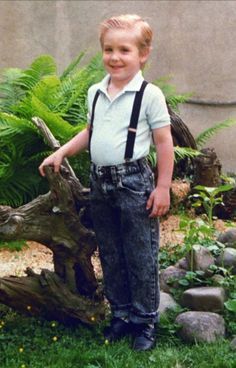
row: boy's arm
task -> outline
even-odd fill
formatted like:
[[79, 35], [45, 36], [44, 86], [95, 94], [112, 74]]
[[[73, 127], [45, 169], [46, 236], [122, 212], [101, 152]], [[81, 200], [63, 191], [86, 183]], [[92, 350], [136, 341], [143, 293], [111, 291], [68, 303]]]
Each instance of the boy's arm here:
[[151, 209], [150, 217], [155, 217], [163, 215], [169, 210], [170, 204], [170, 190], [172, 178], [174, 162], [174, 153], [173, 142], [171, 134], [170, 126], [165, 126], [165, 127], [153, 130], [153, 137], [154, 143], [156, 147], [157, 157], [157, 165], [158, 175], [157, 186], [151, 194], [147, 202], [147, 209]]
[[84, 149], [88, 148], [89, 138], [89, 130], [86, 128], [79, 133], [68, 142], [61, 147], [56, 151], [45, 159], [41, 164], [39, 167], [39, 170], [42, 176], [45, 176], [44, 167], [47, 166], [53, 166], [55, 172], [59, 172], [60, 166], [62, 162], [65, 157], [69, 157], [84, 150]]

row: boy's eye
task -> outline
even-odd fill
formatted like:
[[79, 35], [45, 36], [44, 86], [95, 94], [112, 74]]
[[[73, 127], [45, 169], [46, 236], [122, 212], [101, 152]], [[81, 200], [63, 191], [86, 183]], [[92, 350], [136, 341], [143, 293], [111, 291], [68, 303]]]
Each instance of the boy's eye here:
[[104, 48], [104, 52], [112, 52], [112, 48]]
[[121, 51], [125, 53], [129, 52], [129, 49], [127, 48], [122, 48]]

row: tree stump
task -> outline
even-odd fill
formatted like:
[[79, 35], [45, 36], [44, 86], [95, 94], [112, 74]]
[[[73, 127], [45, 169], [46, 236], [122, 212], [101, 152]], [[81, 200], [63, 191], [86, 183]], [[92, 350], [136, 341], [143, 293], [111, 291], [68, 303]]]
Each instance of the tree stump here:
[[[40, 196], [28, 203], [16, 209], [6, 206], [0, 206], [0, 239], [5, 241], [22, 239], [36, 241], [46, 246], [53, 252], [54, 272], [43, 270], [40, 275], [36, 274], [28, 267], [25, 278], [12, 276], [0, 278], [0, 302], [9, 306], [20, 312], [25, 312], [35, 316], [39, 315], [49, 319], [57, 320], [66, 324], [70, 323], [81, 322], [92, 324], [104, 318], [104, 305], [102, 296], [98, 291], [98, 285], [91, 262], [91, 258], [97, 246], [95, 235], [92, 229], [85, 226], [84, 215], [89, 209], [88, 190], [84, 188], [74, 174], [67, 161], [65, 161], [60, 173], [54, 173], [53, 169], [49, 167], [45, 169], [46, 177], [49, 182], [50, 192]], [[35, 118], [34, 122], [41, 130], [53, 148], [58, 148], [58, 144], [42, 120]]]
[[194, 163], [195, 163], [194, 176], [194, 184], [192, 185], [200, 185], [208, 187], [216, 187], [220, 185], [222, 181], [220, 177], [221, 173], [221, 164], [218, 158], [214, 149], [212, 148], [201, 149], [202, 154], [195, 158]]

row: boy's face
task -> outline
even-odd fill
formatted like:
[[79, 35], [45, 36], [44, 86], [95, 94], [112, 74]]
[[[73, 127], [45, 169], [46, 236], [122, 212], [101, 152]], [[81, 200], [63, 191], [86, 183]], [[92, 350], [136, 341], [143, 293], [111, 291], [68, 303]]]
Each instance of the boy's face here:
[[123, 85], [127, 84], [135, 75], [139, 71], [142, 64], [145, 63], [149, 55], [149, 52], [141, 53], [137, 45], [137, 30], [133, 29], [128, 30], [122, 29], [110, 29], [105, 32], [103, 43], [103, 60], [105, 68], [111, 76], [111, 82], [117, 82]]

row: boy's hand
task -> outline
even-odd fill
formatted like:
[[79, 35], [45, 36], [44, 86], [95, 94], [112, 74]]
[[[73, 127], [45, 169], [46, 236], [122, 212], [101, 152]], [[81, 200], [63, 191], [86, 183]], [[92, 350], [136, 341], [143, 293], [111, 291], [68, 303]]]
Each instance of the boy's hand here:
[[53, 166], [54, 168], [54, 172], [59, 172], [60, 166], [62, 162], [64, 157], [57, 151], [58, 152], [56, 152], [49, 156], [45, 159], [44, 160], [39, 167], [39, 171], [42, 176], [45, 176], [45, 172], [44, 170], [45, 166]]
[[152, 209], [150, 214], [149, 217], [152, 218], [158, 217], [163, 215], [167, 213], [169, 209], [170, 205], [170, 192], [169, 188], [161, 187], [156, 187], [152, 192], [149, 197], [146, 208], [147, 210]]

